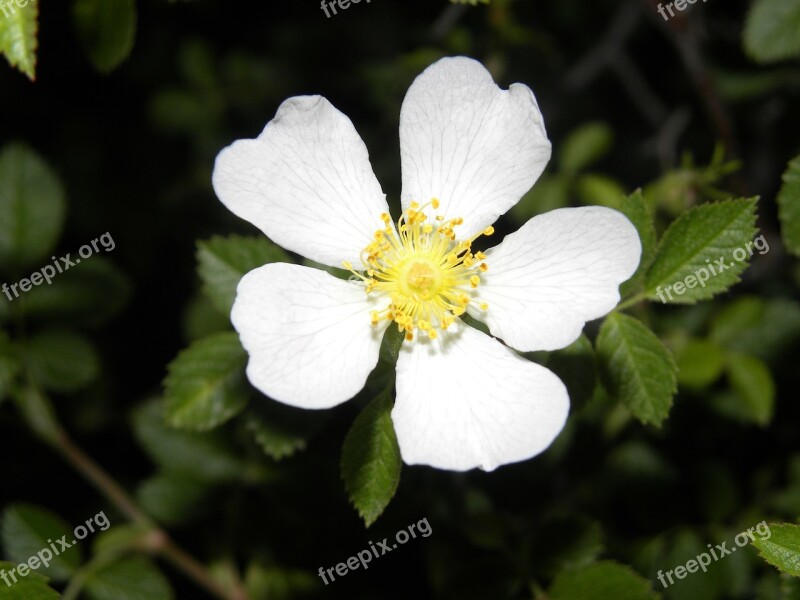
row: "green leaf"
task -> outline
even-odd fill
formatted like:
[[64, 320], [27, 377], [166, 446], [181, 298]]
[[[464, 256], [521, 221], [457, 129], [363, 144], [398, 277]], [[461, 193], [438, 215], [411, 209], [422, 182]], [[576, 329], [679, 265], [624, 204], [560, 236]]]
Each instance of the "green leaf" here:
[[380, 516], [391, 500], [395, 493], [399, 483], [402, 464], [399, 448], [391, 419], [392, 401], [388, 393], [383, 393], [374, 399], [361, 413], [356, 419], [345, 440], [341, 460], [341, 474], [351, 501], [368, 528]]
[[245, 586], [253, 600], [263, 599], [276, 600], [295, 600], [301, 598], [318, 597], [322, 583], [318, 575], [297, 569], [253, 563], [247, 567], [245, 578]]
[[552, 578], [564, 569], [576, 569], [585, 567], [595, 562], [604, 550], [602, 529], [598, 523], [578, 514], [557, 513], [547, 517], [542, 526], [536, 533], [538, 539], [549, 539], [548, 545], [536, 544], [530, 550], [529, 563], [537, 573], [543, 573]]
[[[57, 581], [64, 581], [76, 571], [81, 562], [81, 555], [71, 528], [59, 517], [49, 511], [30, 505], [16, 504], [7, 506], [2, 517], [2, 537], [5, 554], [17, 563], [28, 562], [31, 557], [48, 559], [49, 566], [41, 565], [37, 572], [52, 578]], [[70, 549], [64, 549], [58, 540], [71, 545]], [[44, 551], [48, 551], [53, 558], [49, 558]], [[51, 547], [51, 542], [55, 545], [56, 551]]]
[[9, 144], [0, 153], [0, 270], [8, 274], [21, 275], [23, 271], [42, 259], [49, 256], [60, 235], [65, 213], [65, 200], [63, 188], [55, 173], [31, 148], [21, 144]]
[[390, 326], [385, 331], [380, 350], [380, 359], [388, 365], [392, 367], [396, 365], [399, 355], [401, 349], [405, 339], [405, 332], [399, 331], [398, 327]]
[[21, 347], [24, 364], [35, 381], [44, 388], [59, 392], [71, 392], [86, 387], [98, 377], [100, 370], [100, 360], [92, 344], [83, 337], [69, 331], [47, 331], [31, 337]]
[[0, 294], [0, 324], [7, 322], [10, 318], [11, 314], [11, 303], [5, 294]]
[[216, 334], [195, 342], [170, 363], [165, 381], [165, 394], [164, 401], [166, 422], [172, 427], [197, 431], [208, 431], [226, 422], [241, 412], [248, 403], [248, 389], [245, 383], [244, 372], [247, 356], [240, 343], [236, 333], [225, 332]]
[[5, 331], [0, 330], [0, 403], [7, 397], [10, 389], [20, 369], [20, 364], [13, 346]]
[[306, 448], [307, 441], [320, 427], [327, 417], [324, 411], [307, 411], [283, 405], [279, 403], [264, 399], [253, 403], [248, 411], [246, 418], [247, 427], [252, 433], [256, 441], [265, 453], [276, 461], [289, 457]]
[[92, 552], [95, 557], [103, 556], [103, 560], [113, 555], [118, 556], [132, 550], [139, 550], [148, 551], [152, 549], [152, 538], [154, 526], [149, 523], [116, 524], [106, 531], [101, 531], [92, 539]]
[[682, 386], [695, 389], [703, 389], [715, 382], [721, 375], [725, 366], [725, 352], [716, 343], [707, 340], [691, 339], [676, 352], [676, 360], [678, 368], [678, 383]]
[[102, 73], [109, 73], [119, 66], [131, 53], [135, 39], [137, 18], [135, 0], [75, 0], [73, 7], [73, 16], [75, 27], [86, 54], [96, 69]]
[[159, 473], [144, 482], [137, 491], [137, 498], [145, 511], [160, 523], [168, 525], [178, 525], [198, 516], [199, 508], [207, 500], [210, 489], [206, 482], [199, 481], [193, 477], [172, 473]]
[[[782, 237], [787, 250], [796, 256], [800, 256], [800, 155], [792, 160], [783, 176], [783, 185], [777, 198], [779, 209], [779, 215], [782, 231]], [[794, 37], [800, 38], [799, 34]]]
[[568, 173], [577, 173], [598, 160], [609, 150], [613, 142], [613, 132], [607, 124], [600, 122], [594, 122], [585, 124], [572, 132], [561, 144], [559, 155], [559, 165], [562, 170]]
[[763, 318], [766, 307], [765, 299], [752, 296], [746, 296], [737, 299], [725, 306], [715, 315], [711, 328], [710, 338], [725, 346], [735, 341], [741, 331], [757, 327]]
[[570, 570], [562, 571], [555, 579], [548, 592], [548, 600], [576, 600], [580, 599], [615, 600], [654, 600], [660, 597], [652, 589], [649, 582], [636, 573], [629, 567], [610, 561], [602, 561], [577, 570]]
[[769, 362], [783, 353], [800, 335], [800, 304], [794, 301], [782, 298], [766, 300], [755, 297], [744, 297], [737, 299], [717, 312], [712, 323], [711, 338], [726, 348], [733, 351], [749, 353]]
[[[672, 576], [672, 584], [666, 574], [661, 574], [668, 586], [665, 595], [669, 598], [675, 600], [687, 599], [696, 600], [715, 600], [720, 598], [724, 581], [724, 573], [714, 561], [705, 573], [701, 571], [692, 574], [687, 571], [683, 575], [682, 579], [676, 576]], [[687, 528], [682, 528], [677, 533], [674, 538], [669, 541], [669, 552], [662, 559], [665, 564], [685, 567], [687, 561], [694, 559], [703, 553], [708, 553], [708, 548], [701, 540], [696, 532]], [[732, 554], [727, 560], [735, 559], [736, 555]], [[663, 587], [664, 583], [658, 582], [657, 587]], [[711, 539], [726, 539], [723, 537], [715, 537]]]
[[533, 216], [567, 206], [569, 202], [569, 181], [567, 177], [560, 175], [543, 174], [533, 187], [522, 197], [520, 201], [511, 208], [510, 214], [518, 223], [523, 223]]
[[[9, 576], [9, 580], [13, 584], [9, 586], [4, 583], [0, 586], [0, 600], [57, 600], [61, 597], [59, 593], [55, 591], [47, 585], [47, 578], [32, 571], [29, 575], [13, 583], [13, 579]], [[9, 573], [18, 566], [8, 562], [0, 561], [0, 570]]]
[[162, 573], [148, 560], [136, 557], [119, 561], [91, 572], [85, 583], [87, 596], [93, 600], [172, 600], [174, 595], [169, 583]]
[[582, 333], [579, 338], [569, 346], [560, 350], [548, 353], [547, 358], [542, 364], [555, 373], [566, 384], [572, 408], [575, 411], [592, 398], [597, 382], [597, 371], [594, 350], [589, 339]]
[[234, 235], [226, 238], [216, 236], [206, 241], [197, 242], [198, 272], [203, 283], [203, 289], [215, 306], [225, 315], [229, 315], [236, 295], [236, 288], [243, 275], [256, 268], [271, 262], [289, 262], [289, 258], [283, 250], [269, 241], [266, 237], [247, 237]]
[[762, 537], [756, 536], [752, 544], [757, 548], [760, 555], [768, 562], [783, 572], [796, 577], [800, 575], [800, 526], [794, 524], [784, 523], [782, 524], [773, 524], [769, 526], [770, 535]]
[[726, 290], [737, 282], [754, 250], [756, 198], [725, 201], [697, 206], [682, 214], [672, 223], [663, 236], [657, 250], [656, 257], [646, 276], [645, 286], [648, 298], [669, 303], [693, 304], [698, 300], [704, 300]]
[[616, 209], [619, 209], [620, 203], [625, 196], [625, 192], [621, 185], [615, 180], [605, 176], [594, 174], [585, 174], [580, 176], [577, 181], [576, 187], [581, 203], [585, 205], [600, 205]]
[[32, 432], [43, 440], [53, 444], [57, 443], [60, 432], [60, 428], [56, 418], [54, 409], [50, 400], [41, 391], [38, 387], [28, 384], [23, 386], [12, 388], [12, 396], [23, 418]]
[[659, 426], [668, 415], [677, 385], [677, 369], [673, 357], [655, 334], [633, 317], [617, 313], [611, 313], [602, 324], [596, 343], [596, 350], [602, 377], [610, 393], [625, 404], [635, 417], [643, 423], [652, 423]]
[[641, 241], [642, 251], [639, 266], [633, 276], [621, 286], [621, 294], [623, 298], [640, 286], [645, 273], [652, 263], [655, 256], [655, 249], [657, 240], [652, 215], [640, 189], [630, 195], [622, 197], [618, 208], [634, 225]]
[[0, 10], [4, 14], [0, 14], [0, 54], [4, 54], [11, 66], [17, 68], [31, 79], [35, 80], [36, 59], [38, 24], [39, 0], [31, 0], [23, 8], [15, 2], [4, 2]]
[[213, 334], [230, 331], [232, 326], [229, 317], [221, 314], [204, 294], [196, 293], [186, 306], [182, 316], [182, 332], [185, 339], [191, 342], [207, 337]]
[[800, 0], [757, 0], [752, 6], [746, 18], [743, 37], [745, 50], [751, 58], [760, 63], [770, 63], [794, 57], [800, 55], [800, 37], [798, 33], [800, 29]]
[[99, 256], [92, 256], [90, 260], [82, 261], [80, 265], [55, 276], [50, 285], [41, 285], [33, 288], [25, 297], [25, 301], [22, 307], [23, 314], [30, 319], [42, 322], [69, 323], [73, 326], [80, 325], [95, 327], [104, 323], [119, 313], [128, 300], [131, 290], [131, 282], [111, 261]]
[[139, 442], [153, 461], [168, 472], [193, 477], [204, 482], [227, 482], [241, 480], [246, 477], [248, 465], [235, 455], [226, 439], [217, 432], [200, 433], [181, 431], [165, 427], [162, 419], [163, 409], [160, 402], [149, 402], [135, 411], [133, 418], [134, 432]]
[[772, 419], [774, 408], [775, 385], [768, 366], [761, 360], [752, 356], [732, 353], [727, 358], [726, 372], [736, 400], [735, 416], [742, 420], [764, 426], [768, 425]]

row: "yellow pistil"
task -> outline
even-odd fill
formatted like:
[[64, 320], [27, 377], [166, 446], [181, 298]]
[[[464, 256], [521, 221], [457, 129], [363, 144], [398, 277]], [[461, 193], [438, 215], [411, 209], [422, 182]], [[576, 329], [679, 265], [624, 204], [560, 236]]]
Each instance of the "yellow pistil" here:
[[477, 300], [476, 291], [481, 281], [480, 274], [487, 272], [486, 255], [481, 252], [472, 253], [471, 246], [474, 240], [481, 235], [491, 235], [495, 230], [490, 226], [471, 239], [457, 241], [455, 229], [464, 222], [461, 218], [446, 219], [436, 214], [432, 222], [423, 211], [429, 207], [439, 209], [439, 200], [435, 198], [423, 206], [413, 201], [393, 226], [389, 215], [385, 213], [380, 217], [386, 227], [375, 232], [373, 241], [361, 252], [363, 270], [357, 271], [350, 262], [342, 265], [365, 283], [365, 293], [385, 295], [389, 304], [381, 311], [372, 311], [370, 315], [372, 326], [378, 326], [383, 319], [395, 322], [407, 341], [413, 340], [417, 331], [431, 339], [438, 338], [438, 330], [447, 330], [471, 303], [483, 311], [488, 310], [488, 304]]

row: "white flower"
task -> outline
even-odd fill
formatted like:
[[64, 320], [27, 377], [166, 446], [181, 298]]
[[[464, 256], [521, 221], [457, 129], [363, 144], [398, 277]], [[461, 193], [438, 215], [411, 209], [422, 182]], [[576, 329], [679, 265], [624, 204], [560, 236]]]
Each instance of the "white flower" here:
[[[570, 402], [564, 385], [552, 372], [517, 355], [514, 351], [554, 350], [567, 346], [579, 336], [585, 323], [609, 312], [619, 301], [618, 285], [634, 274], [642, 250], [636, 230], [623, 214], [603, 207], [560, 209], [535, 217], [484, 254], [471, 249], [472, 239], [493, 233], [492, 223], [516, 203], [541, 175], [552, 151], [533, 92], [521, 83], [501, 91], [485, 68], [473, 59], [445, 57], [425, 70], [408, 89], [400, 116], [403, 215], [393, 224], [385, 197], [371, 169], [366, 148], [349, 119], [319, 95], [288, 98], [257, 140], [239, 140], [218, 154], [213, 176], [214, 190], [225, 205], [283, 247], [325, 265], [348, 268], [358, 275], [347, 282], [318, 269], [283, 263], [268, 264], [245, 275], [239, 285], [231, 319], [250, 358], [246, 373], [254, 386], [277, 401], [311, 410], [336, 406], [357, 394], [376, 365], [383, 333], [392, 322], [407, 333], [396, 367], [396, 399], [392, 417], [404, 462], [460, 471], [479, 467], [485, 470], [532, 457], [547, 448], [565, 424]], [[465, 311], [488, 326], [493, 338], [469, 326], [459, 318]]]

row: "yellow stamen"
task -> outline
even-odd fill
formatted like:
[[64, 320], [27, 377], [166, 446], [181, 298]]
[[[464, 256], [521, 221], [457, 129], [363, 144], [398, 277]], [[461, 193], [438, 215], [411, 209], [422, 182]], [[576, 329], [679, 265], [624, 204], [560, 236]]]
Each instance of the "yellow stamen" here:
[[[461, 217], [446, 218], [442, 215], [427, 215], [426, 209], [438, 210], [440, 199], [434, 198], [424, 206], [413, 200], [395, 224], [391, 225], [391, 217], [385, 213], [379, 216], [386, 227], [375, 232], [374, 239], [361, 253], [362, 271], [356, 271], [348, 261], [342, 265], [364, 284], [366, 293], [387, 298], [386, 308], [370, 312], [370, 322], [376, 327], [384, 320], [394, 322], [407, 341], [414, 341], [416, 331], [424, 332], [429, 340], [437, 339], [440, 331], [445, 331], [473, 304], [485, 312], [489, 305], [478, 300], [477, 291], [481, 281], [479, 273], [487, 271], [486, 254], [471, 251], [473, 239], [457, 240], [456, 229], [465, 222]], [[488, 227], [481, 234], [490, 236], [495, 229]]]

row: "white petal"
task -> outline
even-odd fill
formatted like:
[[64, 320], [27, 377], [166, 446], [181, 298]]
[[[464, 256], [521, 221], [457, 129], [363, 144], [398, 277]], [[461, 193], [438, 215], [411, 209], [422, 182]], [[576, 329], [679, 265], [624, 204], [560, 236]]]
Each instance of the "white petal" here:
[[561, 208], [533, 217], [516, 232], [509, 235], [497, 246], [486, 252], [488, 268], [477, 291], [481, 300], [489, 303], [488, 311], [470, 310], [470, 314], [486, 323], [493, 334], [520, 351], [553, 350], [565, 347], [578, 338], [586, 322], [603, 316], [615, 307], [620, 299], [618, 286], [632, 276], [639, 264], [641, 245], [636, 229], [624, 215], [617, 211], [602, 207]]
[[403, 459], [408, 464], [424, 464], [443, 469], [463, 471], [478, 467], [490, 471], [501, 465], [527, 459], [545, 450], [562, 429], [568, 413], [569, 399], [565, 386], [551, 371], [520, 357], [494, 339], [470, 327], [463, 326], [453, 335], [445, 334], [435, 341], [419, 340], [403, 346], [397, 365], [397, 395], [392, 417]]
[[369, 374], [377, 364], [384, 327], [371, 327], [369, 311], [373, 308], [362, 286], [336, 278], [318, 269], [282, 263], [272, 263], [247, 273], [239, 284], [231, 318], [244, 347], [250, 355], [247, 371], [248, 378], [255, 387], [271, 398], [290, 405], [308, 409], [329, 408], [350, 399], [362, 389]]
[[440, 209], [435, 212], [449, 218], [463, 217], [465, 221], [457, 230], [459, 238], [469, 238], [481, 231], [518, 202], [540, 176], [550, 158], [551, 147], [535, 97], [527, 86], [513, 83], [508, 90], [501, 90], [494, 82], [489, 72], [478, 62], [464, 57], [443, 58], [430, 66], [414, 81], [403, 102], [400, 119], [400, 133], [402, 168], [402, 201], [404, 209], [413, 200], [424, 204], [434, 197], [440, 199]]
[[348, 118], [321, 96], [302, 96], [288, 99], [280, 106], [276, 115], [256, 140], [238, 140], [217, 155], [213, 176], [213, 185], [220, 200], [236, 215], [252, 223], [279, 245], [328, 266], [340, 267], [343, 260], [360, 266], [360, 252], [373, 238], [374, 232], [385, 227], [379, 217], [389, 208], [371, 167], [366, 147]]

